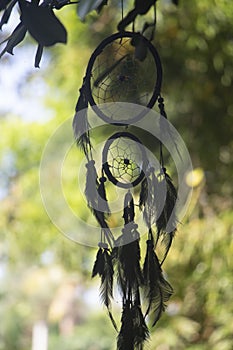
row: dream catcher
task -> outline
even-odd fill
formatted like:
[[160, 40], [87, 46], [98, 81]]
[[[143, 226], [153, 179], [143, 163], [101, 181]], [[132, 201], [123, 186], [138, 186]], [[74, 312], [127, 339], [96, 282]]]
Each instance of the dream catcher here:
[[[160, 161], [157, 169], [150, 161], [147, 150], [131, 125], [144, 118], [148, 110], [158, 102], [161, 118], [166, 118], [163, 99], [161, 95], [162, 70], [159, 56], [154, 46], [141, 33], [127, 32], [115, 34], [107, 38], [97, 47], [89, 61], [76, 107], [76, 112], [73, 123], [74, 132], [77, 143], [83, 151], [87, 159], [86, 170], [87, 168], [85, 193], [88, 205], [100, 226], [100, 240], [92, 273], [92, 277], [99, 275], [101, 280], [100, 293], [102, 301], [107, 308], [110, 319], [118, 333], [117, 342], [117, 350], [124, 350], [143, 349], [143, 343], [149, 338], [149, 332], [146, 320], [151, 320], [152, 326], [156, 324], [165, 308], [166, 304], [173, 292], [172, 287], [163, 275], [162, 267], [172, 243], [176, 228], [177, 220], [174, 213], [177, 196], [176, 190], [170, 178], [164, 165], [162, 142], [159, 147]], [[110, 124], [117, 131], [107, 138], [102, 149], [102, 159], [100, 168], [96, 169], [95, 153], [90, 136], [91, 125], [88, 120], [88, 104], [94, 111], [106, 124]], [[106, 182], [110, 185], [121, 188], [124, 192], [120, 217], [122, 221], [122, 228], [118, 234], [113, 233], [109, 223], [111, 209], [107, 200]], [[114, 320], [111, 305], [115, 283], [118, 286], [122, 300], [122, 313], [120, 327]], [[138, 211], [142, 213], [147, 230], [147, 241], [143, 243], [139, 233], [140, 229], [136, 221]], [[127, 103], [127, 112], [119, 102]], [[160, 244], [163, 248], [159, 256], [157, 249]], [[150, 71], [149, 77], [146, 73]]]

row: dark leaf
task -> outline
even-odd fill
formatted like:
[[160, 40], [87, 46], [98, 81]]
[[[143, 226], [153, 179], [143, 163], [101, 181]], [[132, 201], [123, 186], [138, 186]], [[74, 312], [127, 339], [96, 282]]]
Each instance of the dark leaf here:
[[0, 11], [4, 9], [5, 9], [5, 10], [1, 18], [0, 25], [0, 29], [2, 29], [2, 26], [7, 23], [9, 19], [13, 8], [17, 2], [17, 0], [13, 0], [11, 1], [6, 1], [5, 3], [5, 7], [1, 8], [1, 1], [0, 4]]
[[5, 8], [6, 10], [7, 5], [11, 3], [12, 0], [0, 0], [0, 11], [4, 10]]
[[78, 8], [77, 11], [79, 18], [83, 21], [88, 13], [94, 10], [101, 10], [101, 8], [108, 2], [105, 0], [80, 0], [78, 4]]
[[24, 25], [20, 22], [8, 39], [8, 41], [5, 47], [1, 53], [0, 54], [0, 58], [7, 52], [11, 54], [13, 54], [13, 50], [15, 46], [19, 44], [24, 38], [26, 34], [26, 29]]
[[37, 50], [35, 58], [35, 62], [34, 66], [37, 68], [39, 68], [39, 65], [42, 57], [43, 51], [43, 46], [39, 44]]
[[51, 46], [59, 42], [63, 43], [67, 43], [67, 33], [65, 28], [63, 25], [55, 15], [51, 7], [38, 6], [33, 2], [31, 3], [24, 0], [19, 0], [19, 3], [21, 11], [21, 19], [24, 24], [27, 28], [32, 37], [42, 46]]

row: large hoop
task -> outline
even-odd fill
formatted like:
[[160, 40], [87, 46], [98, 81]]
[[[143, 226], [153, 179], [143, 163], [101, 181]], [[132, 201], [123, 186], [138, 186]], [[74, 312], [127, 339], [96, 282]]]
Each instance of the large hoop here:
[[[162, 78], [162, 69], [160, 59], [157, 51], [150, 41], [140, 34], [132, 32], [115, 33], [104, 40], [103, 40], [93, 53], [89, 61], [86, 72], [86, 91], [89, 102], [99, 117], [109, 124], [127, 125], [140, 120], [145, 114], [146, 108], [142, 111], [134, 110], [134, 114], [123, 115], [116, 105], [114, 109], [114, 102], [125, 102], [138, 105], [149, 108], [153, 107], [160, 93]], [[103, 104], [113, 102], [111, 109], [104, 108]], [[147, 73], [150, 69], [150, 74]]]

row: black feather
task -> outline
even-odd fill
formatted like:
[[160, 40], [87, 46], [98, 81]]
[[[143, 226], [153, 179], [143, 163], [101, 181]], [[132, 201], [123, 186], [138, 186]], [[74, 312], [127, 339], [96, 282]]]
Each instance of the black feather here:
[[113, 277], [114, 273], [111, 254], [108, 248], [107, 249], [107, 244], [103, 242], [99, 243], [99, 247], [93, 269], [92, 273], [92, 277], [94, 277], [98, 274], [101, 278], [100, 292], [100, 296], [103, 303], [107, 308], [109, 317], [115, 329], [117, 330], [117, 326], [111, 311], [111, 300], [113, 297]]
[[105, 187], [106, 178], [103, 176], [99, 179], [100, 183], [98, 187], [98, 206], [98, 210], [104, 213], [105, 217], [106, 216], [110, 215], [110, 209], [107, 200], [106, 192]]
[[131, 306], [130, 302], [128, 302], [123, 306], [123, 310], [121, 320], [121, 328], [118, 336], [117, 343], [117, 350], [134, 350], [134, 340], [135, 336], [134, 332], [133, 321]]
[[163, 174], [164, 178], [161, 181], [159, 186], [165, 187], [166, 191], [165, 203], [163, 199], [161, 202], [165, 204], [159, 218], [156, 219], [157, 233], [158, 237], [162, 235], [163, 237], [162, 243], [165, 247], [164, 257], [161, 260], [161, 265], [162, 265], [168, 253], [172, 243], [175, 233], [177, 225], [177, 219], [175, 211], [175, 207], [177, 199], [177, 192], [173, 184], [171, 179], [167, 173], [165, 168], [163, 168]]
[[177, 192], [174, 186], [170, 177], [166, 172], [166, 168], [163, 168], [164, 176], [163, 180], [161, 182], [161, 186], [165, 187], [166, 191], [166, 197], [161, 217], [158, 218], [157, 222], [157, 226], [159, 231], [174, 231], [176, 228], [177, 224], [177, 220], [174, 209], [177, 199]]
[[134, 344], [136, 348], [137, 349], [141, 350], [143, 348], [143, 344], [149, 337], [149, 331], [147, 326], [145, 322], [145, 319], [142, 313], [141, 306], [136, 303], [133, 304], [132, 309], [133, 326], [134, 332]]
[[90, 140], [89, 134], [89, 130], [90, 126], [88, 122], [87, 113], [88, 104], [88, 100], [86, 96], [85, 87], [85, 79], [84, 77], [82, 86], [80, 89], [80, 94], [76, 105], [74, 118], [73, 119], [73, 125], [72, 123], [75, 139], [76, 141], [78, 146], [82, 149], [87, 158], [89, 158], [89, 152], [91, 151], [92, 147]]
[[157, 200], [158, 182], [157, 178], [154, 173], [154, 168], [151, 168], [146, 175], [146, 177], [143, 182], [141, 186], [141, 191], [140, 195], [139, 204], [141, 211], [143, 208], [143, 216], [144, 220], [146, 223], [148, 228], [150, 229], [156, 220], [158, 209]]
[[140, 260], [141, 258], [139, 240], [139, 234], [136, 229], [137, 225], [133, 223], [124, 226], [123, 233], [116, 242], [116, 246], [114, 252], [115, 258], [114, 260], [117, 265], [118, 281], [119, 286], [124, 300], [132, 299], [133, 297], [138, 291], [139, 286], [142, 284], [142, 273], [140, 265]]
[[121, 324], [121, 328], [118, 336], [117, 347], [118, 350], [124, 350], [133, 349], [142, 350], [144, 342], [149, 338], [149, 332], [142, 313], [140, 305], [136, 302], [132, 303], [128, 301], [124, 304], [122, 313]]
[[89, 206], [91, 210], [98, 209], [98, 191], [97, 193], [98, 179], [97, 174], [95, 166], [95, 162], [94, 160], [90, 160], [86, 165], [87, 170], [86, 179], [85, 193], [87, 200], [88, 206]]
[[148, 182], [147, 178], [144, 178], [141, 184], [141, 188], [139, 198], [139, 206], [140, 210], [143, 210], [144, 205], [145, 206], [148, 196]]
[[87, 200], [88, 205], [91, 210], [93, 213], [98, 223], [103, 230], [103, 232], [110, 246], [111, 247], [112, 247], [115, 240], [113, 235], [105, 219], [105, 213], [101, 210], [99, 210], [99, 196], [100, 198], [98, 191], [99, 184], [94, 160], [90, 160], [86, 165], [87, 170], [86, 179], [85, 193]]
[[113, 268], [111, 255], [108, 249], [105, 248], [103, 251], [104, 265], [102, 274], [101, 279], [100, 295], [103, 303], [108, 309], [111, 303], [111, 299], [113, 296], [113, 278], [114, 272]]
[[143, 268], [144, 286], [145, 298], [147, 299], [148, 305], [147, 309], [146, 314], [152, 313], [153, 325], [154, 326], [160, 318], [162, 313], [166, 309], [166, 304], [165, 304], [173, 293], [173, 290], [171, 286], [165, 279], [163, 276], [161, 266], [159, 262], [158, 258], [154, 250], [154, 244], [153, 238], [147, 241], [147, 250], [144, 264]]
[[130, 191], [128, 191], [125, 196], [124, 200], [124, 204], [123, 217], [126, 225], [127, 224], [133, 221], [135, 216], [134, 205], [134, 201], [132, 195]]
[[95, 262], [93, 268], [92, 273], [92, 277], [94, 277], [98, 274], [100, 276], [104, 275], [103, 274], [104, 268], [104, 260], [103, 249], [100, 247], [97, 253]]

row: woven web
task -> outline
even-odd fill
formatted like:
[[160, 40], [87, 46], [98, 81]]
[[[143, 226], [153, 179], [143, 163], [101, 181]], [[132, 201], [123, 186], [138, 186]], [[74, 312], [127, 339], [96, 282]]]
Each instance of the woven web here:
[[[147, 106], [152, 96], [154, 87], [157, 77], [155, 63], [151, 53], [148, 49], [147, 58], [142, 62], [135, 58], [135, 49], [130, 43], [132, 38], [121, 38], [109, 43], [97, 57], [93, 65], [91, 76], [91, 86], [93, 99], [97, 105], [112, 102], [125, 102]], [[111, 108], [108, 111], [104, 110], [104, 112], [110, 119], [119, 121], [122, 120], [127, 120], [127, 116], [123, 115], [120, 106], [111, 107]], [[148, 68], [150, 72], [148, 75]]]
[[132, 183], [139, 177], [142, 170], [142, 166], [143, 160], [142, 153], [140, 147], [141, 145], [134, 141], [123, 137], [119, 137], [111, 143], [108, 152], [108, 156], [107, 160], [109, 169], [114, 177], [118, 182], [127, 183]]

